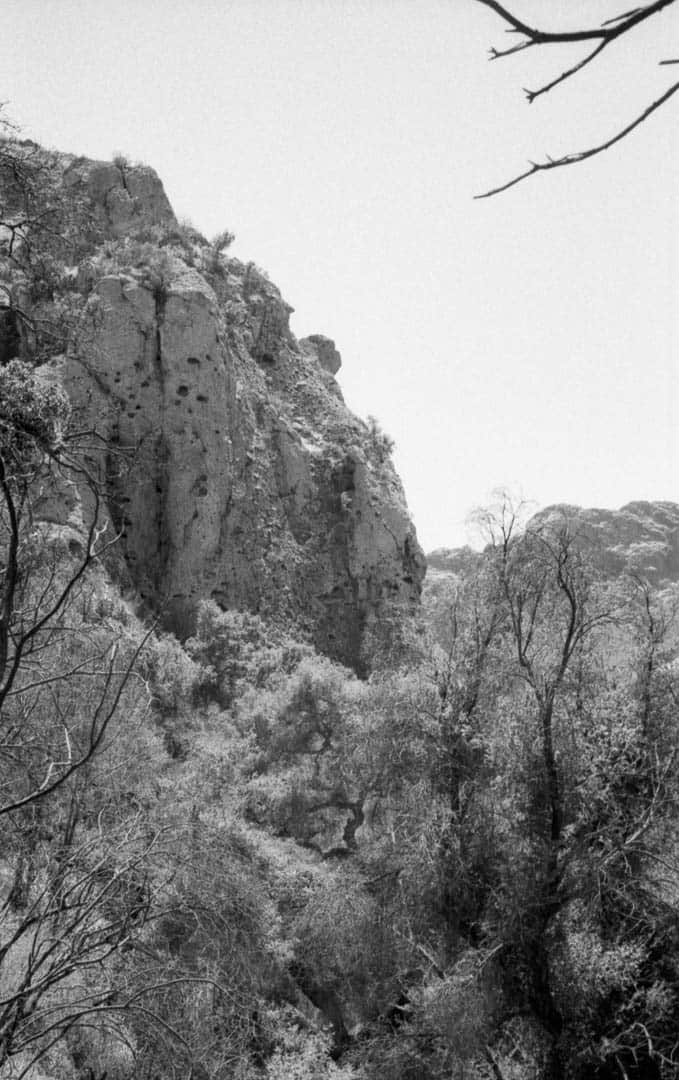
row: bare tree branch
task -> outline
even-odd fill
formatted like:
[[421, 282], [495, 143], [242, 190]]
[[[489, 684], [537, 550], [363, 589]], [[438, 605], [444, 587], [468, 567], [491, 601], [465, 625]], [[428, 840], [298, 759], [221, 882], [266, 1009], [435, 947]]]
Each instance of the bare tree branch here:
[[478, 2], [494, 11], [509, 24], [509, 33], [518, 33], [524, 35], [531, 44], [572, 43], [595, 40], [610, 41], [626, 33], [647, 19], [673, 4], [676, 0], [656, 0], [644, 7], [639, 7], [608, 20], [599, 27], [570, 31], [547, 31], [532, 27], [517, 17], [503, 4], [495, 0], [478, 0]]
[[581, 70], [587, 65], [597, 58], [609, 43], [609, 40], [604, 40], [597, 45], [596, 48], [583, 59], [562, 73], [551, 81], [545, 84], [535, 91], [524, 90], [529, 104], [531, 104], [540, 96], [549, 92], [555, 87], [569, 78]]
[[[595, 47], [581, 59], [535, 90], [524, 89], [529, 104], [577, 74], [599, 57], [608, 45], [634, 30], [647, 20], [671, 6], [677, 0], [658, 0], [629, 10], [607, 20], [601, 26], [571, 30], [547, 30], [531, 26], [516, 15], [503, 3], [493, 0], [477, 0], [480, 4], [489, 8], [501, 17], [507, 25], [507, 33], [519, 35], [522, 40], [505, 49], [490, 48], [490, 59], [494, 60], [511, 55], [534, 46], [554, 44], [576, 45], [580, 43], [595, 42]], [[499, 185], [475, 197], [480, 200], [507, 190], [536, 173], [584, 161], [610, 148], [627, 136], [673, 96], [679, 85], [675, 84], [643, 110], [641, 114], [606, 141], [582, 151], [563, 155], [557, 158], [548, 157], [544, 162], [530, 162], [530, 167], [504, 184]], [[679, 62], [675, 59], [659, 61], [660, 65], [671, 65]]]
[[66, 759], [62, 761], [53, 760], [49, 762], [42, 782], [22, 797], [0, 806], [0, 816], [10, 813], [34, 803], [50, 794], [63, 785], [76, 771], [80, 769], [94, 757], [101, 745], [110, 723], [118, 710], [122, 696], [134, 668], [147, 642], [155, 630], [155, 623], [143, 637], [119, 678], [113, 695], [110, 701], [108, 692], [116, 672], [114, 650], [106, 675], [105, 684], [100, 694], [99, 702], [90, 721], [88, 739], [83, 751], [74, 758], [67, 729], [66, 730], [68, 752]]
[[657, 99], [629, 124], [614, 136], [597, 146], [584, 151], [569, 154], [553, 159], [548, 157], [545, 162], [538, 163], [532, 162], [529, 169], [505, 183], [474, 197], [478, 199], [487, 198], [505, 191], [537, 173], [581, 162], [597, 155], [607, 150], [628, 135], [674, 95], [679, 89], [679, 81], [670, 87], [661, 97]]

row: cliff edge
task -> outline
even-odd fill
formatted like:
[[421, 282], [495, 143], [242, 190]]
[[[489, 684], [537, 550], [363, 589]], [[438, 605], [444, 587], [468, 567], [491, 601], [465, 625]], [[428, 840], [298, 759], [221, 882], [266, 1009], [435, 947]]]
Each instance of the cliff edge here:
[[[42, 295], [14, 268], [11, 288], [36, 327], [58, 319], [69, 328], [60, 347], [40, 351], [24, 327], [7, 316], [0, 328], [0, 363], [17, 354], [47, 364], [69, 394], [78, 426], [95, 428], [103, 443], [95, 465], [105, 479], [110, 517], [120, 533], [125, 572], [144, 602], [181, 636], [191, 633], [197, 604], [202, 598], [297, 625], [328, 655], [360, 670], [364, 633], [391, 606], [413, 607], [419, 599], [424, 561], [389, 454], [388, 439], [347, 410], [335, 377], [341, 362], [333, 342], [319, 334], [298, 341], [289, 328], [290, 307], [260, 268], [231, 257], [189, 227], [179, 225], [156, 174], [146, 166], [99, 162], [31, 149], [49, 171], [49, 189], [60, 205], [60, 247], [52, 255], [57, 285]], [[4, 205], [12, 206], [11, 184], [5, 178]]]

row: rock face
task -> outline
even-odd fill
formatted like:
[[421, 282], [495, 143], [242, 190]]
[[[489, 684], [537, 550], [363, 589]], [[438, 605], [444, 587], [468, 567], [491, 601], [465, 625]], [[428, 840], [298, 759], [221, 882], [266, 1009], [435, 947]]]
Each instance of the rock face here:
[[571, 526], [582, 534], [595, 565], [606, 576], [615, 576], [627, 570], [641, 574], [655, 585], [679, 581], [679, 505], [673, 502], [659, 501], [634, 501], [617, 510], [590, 509], [561, 505], [546, 508], [533, 518], [535, 524], [551, 520], [567, 518]]
[[141, 596], [180, 636], [191, 633], [196, 606], [201, 598], [295, 623], [312, 634], [318, 648], [360, 670], [363, 632], [394, 603], [408, 607], [418, 602], [425, 564], [388, 453], [376, 433], [346, 410], [334, 376], [342, 362], [333, 342], [317, 334], [298, 343], [289, 327], [290, 307], [259, 268], [220, 254], [194, 231], [178, 226], [157, 176], [149, 169], [62, 157], [62, 198], [86, 209], [93, 239], [68, 271], [79, 307], [77, 343], [58, 364], [80, 424], [95, 426], [109, 446], [105, 461], [112, 519], [120, 530], [127, 573]]
[[300, 340], [299, 344], [305, 351], [310, 352], [315, 355], [321, 367], [332, 375], [336, 375], [341, 366], [341, 357], [335, 346], [333, 341], [319, 334], [316, 334]]
[[[559, 504], [548, 507], [536, 514], [529, 523], [528, 528], [554, 522], [558, 526], [566, 522], [572, 532], [576, 534], [594, 566], [606, 577], [615, 577], [626, 571], [639, 573], [652, 584], [661, 586], [670, 582], [679, 582], [679, 504], [663, 501], [635, 501], [615, 510], [593, 508], [585, 509], [576, 506]], [[431, 553], [426, 557], [430, 573], [427, 580], [442, 575], [462, 577], [473, 571], [478, 555], [469, 548], [443, 549]]]
[[143, 165], [131, 165], [121, 156], [111, 163], [63, 156], [63, 196], [67, 199], [80, 198], [83, 206], [93, 212], [105, 235], [121, 238], [143, 227], [176, 223], [175, 217], [160, 180], [153, 170]]

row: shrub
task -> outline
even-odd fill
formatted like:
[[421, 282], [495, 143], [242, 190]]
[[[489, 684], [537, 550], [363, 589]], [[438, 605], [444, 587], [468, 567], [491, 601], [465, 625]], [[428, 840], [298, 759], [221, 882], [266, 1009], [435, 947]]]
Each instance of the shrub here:
[[337, 1065], [331, 1058], [331, 1039], [327, 1033], [310, 1030], [299, 1023], [299, 1015], [290, 1008], [269, 1010], [266, 1017], [275, 1035], [277, 1044], [265, 1067], [265, 1080], [361, 1080], [363, 1073], [356, 1072], [351, 1065]]
[[227, 250], [232, 245], [235, 240], [235, 234], [228, 230], [223, 230], [214, 237], [211, 242], [211, 246], [216, 252], [221, 253]]
[[42, 381], [28, 364], [15, 359], [0, 369], [0, 450], [11, 457], [33, 456], [34, 451], [54, 453], [61, 445], [70, 413], [69, 403], [63, 391]]
[[259, 616], [244, 612], [230, 610], [224, 611], [213, 601], [207, 601], [200, 605], [195, 636], [186, 642], [186, 649], [190, 656], [205, 669], [201, 687], [203, 698], [217, 701], [223, 707], [229, 707], [246, 685], [263, 688], [274, 673], [290, 673], [310, 651], [309, 647], [268, 626]]
[[388, 434], [383, 431], [377, 419], [370, 414], [367, 418], [368, 438], [368, 442], [369, 448], [376, 457], [380, 464], [384, 463], [392, 454], [395, 447], [395, 442]]
[[170, 635], [159, 635], [147, 648], [144, 658], [144, 664], [154, 700], [164, 712], [175, 713], [191, 699], [205, 675], [204, 671], [186, 652], [178, 641]]

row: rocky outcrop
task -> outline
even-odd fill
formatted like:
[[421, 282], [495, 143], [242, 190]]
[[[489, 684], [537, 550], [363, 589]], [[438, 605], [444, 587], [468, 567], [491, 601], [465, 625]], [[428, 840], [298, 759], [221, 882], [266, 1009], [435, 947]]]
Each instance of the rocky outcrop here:
[[[671, 582], [679, 582], [679, 504], [665, 501], [634, 501], [617, 510], [594, 508], [584, 509], [573, 505], [557, 504], [547, 507], [532, 517], [527, 527], [535, 529], [545, 526], [567, 527], [595, 569], [604, 577], [613, 578], [625, 572], [640, 574], [652, 584], [661, 586]], [[427, 580], [433, 582], [442, 576], [463, 578], [472, 574], [480, 557], [469, 546], [458, 549], [440, 549], [427, 555], [428, 572]]]
[[128, 579], [149, 607], [162, 612], [165, 623], [181, 635], [191, 633], [196, 606], [202, 598], [299, 625], [329, 655], [360, 669], [364, 632], [394, 603], [407, 607], [417, 603], [425, 567], [399, 481], [376, 433], [346, 410], [335, 377], [341, 361], [333, 342], [317, 334], [298, 343], [289, 327], [290, 307], [261, 270], [220, 253], [192, 230], [178, 226], [158, 178], [147, 168], [62, 157], [61, 197], [88, 222], [89, 246], [79, 248], [77, 265], [68, 268], [71, 305], [78, 305], [77, 342], [57, 364], [80, 426], [96, 426], [108, 449], [98, 464], [106, 476], [112, 518], [119, 531]]
[[341, 368], [341, 357], [332, 340], [320, 334], [315, 334], [300, 340], [299, 344], [306, 351], [315, 355], [321, 367], [331, 375], [335, 376]]
[[178, 225], [160, 180], [155, 171], [144, 165], [130, 165], [124, 157], [117, 157], [114, 162], [100, 162], [65, 155], [57, 159], [62, 169], [62, 185], [63, 197], [72, 202], [79, 199], [84, 208], [93, 210], [97, 221], [102, 227], [105, 236], [122, 237], [136, 230], [156, 225]]
[[606, 576], [616, 576], [625, 571], [630, 571], [641, 575], [655, 585], [679, 581], [679, 505], [673, 502], [659, 501], [634, 501], [617, 510], [593, 508], [586, 509], [561, 504], [548, 507], [533, 517], [531, 524], [536, 525], [553, 521], [567, 521], [570, 529], [578, 534], [595, 566]]

